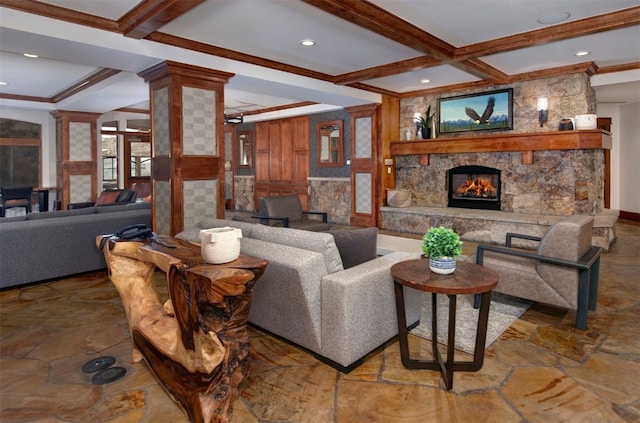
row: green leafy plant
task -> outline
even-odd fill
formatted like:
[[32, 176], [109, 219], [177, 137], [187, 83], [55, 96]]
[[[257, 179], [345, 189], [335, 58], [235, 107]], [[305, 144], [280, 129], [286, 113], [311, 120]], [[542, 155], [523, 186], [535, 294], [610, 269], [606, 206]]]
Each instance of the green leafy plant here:
[[425, 114], [420, 116], [420, 122], [422, 126], [422, 127], [431, 128], [434, 116], [435, 116], [435, 112], [431, 114], [431, 105], [429, 105], [425, 113]]
[[445, 257], [454, 257], [460, 255], [462, 251], [462, 242], [458, 234], [451, 229], [440, 226], [441, 227], [431, 227], [423, 237], [422, 250], [424, 255], [432, 258]]

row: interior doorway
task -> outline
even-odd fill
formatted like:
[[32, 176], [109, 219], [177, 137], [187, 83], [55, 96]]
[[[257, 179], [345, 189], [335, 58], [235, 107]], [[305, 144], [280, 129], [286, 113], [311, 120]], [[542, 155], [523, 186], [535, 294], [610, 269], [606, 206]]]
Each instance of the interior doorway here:
[[138, 193], [138, 198], [143, 198], [150, 195], [151, 171], [151, 139], [150, 134], [132, 133], [126, 133], [124, 137], [124, 188], [133, 188], [135, 183]]

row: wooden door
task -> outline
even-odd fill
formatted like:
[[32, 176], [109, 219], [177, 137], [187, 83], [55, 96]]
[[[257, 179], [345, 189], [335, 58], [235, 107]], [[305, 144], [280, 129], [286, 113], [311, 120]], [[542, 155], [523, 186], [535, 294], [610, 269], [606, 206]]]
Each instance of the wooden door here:
[[[611, 161], [610, 150], [605, 148], [604, 153], [605, 166], [604, 187], [604, 208], [610, 208], [610, 201], [611, 179], [610, 165]], [[611, 132], [611, 118], [597, 118], [597, 124], [599, 129], [602, 129], [608, 132]]]
[[351, 117], [351, 188], [352, 192], [351, 205], [351, 217], [350, 221], [352, 225], [369, 227], [377, 226], [377, 190], [379, 176], [377, 158], [378, 135], [379, 131], [376, 105], [367, 105], [347, 109]]
[[131, 188], [135, 182], [137, 184], [150, 184], [151, 180], [151, 138], [149, 134], [127, 133], [124, 137], [124, 156], [123, 160], [124, 170], [124, 188]]
[[256, 176], [255, 191], [255, 203], [257, 208], [260, 197], [291, 194], [296, 194], [300, 197], [303, 208], [307, 208], [308, 198], [309, 150], [309, 121], [307, 116], [257, 123], [255, 127], [256, 149], [256, 155], [255, 172]]

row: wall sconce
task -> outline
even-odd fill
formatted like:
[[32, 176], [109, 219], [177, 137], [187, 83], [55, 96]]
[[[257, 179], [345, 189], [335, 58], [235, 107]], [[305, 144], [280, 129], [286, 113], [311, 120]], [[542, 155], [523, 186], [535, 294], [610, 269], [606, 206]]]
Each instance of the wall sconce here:
[[384, 158], [384, 166], [388, 167], [387, 168], [387, 173], [390, 174], [392, 173], [393, 159], [391, 158]]
[[543, 127], [544, 122], [547, 122], [548, 118], [548, 99], [545, 97], [539, 97], [537, 100], [537, 109], [539, 113], [539, 117], [540, 127]]

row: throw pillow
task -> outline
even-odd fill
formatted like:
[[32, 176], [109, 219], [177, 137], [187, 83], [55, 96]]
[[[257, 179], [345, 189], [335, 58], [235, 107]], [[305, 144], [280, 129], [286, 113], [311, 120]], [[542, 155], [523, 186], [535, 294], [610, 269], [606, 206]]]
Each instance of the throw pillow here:
[[117, 199], [119, 195], [119, 191], [103, 191], [99, 196], [95, 203], [93, 204], [96, 206], [114, 203]]
[[326, 231], [333, 235], [345, 269], [349, 268], [373, 259], [377, 258], [377, 240], [378, 228], [373, 227], [361, 229]]

